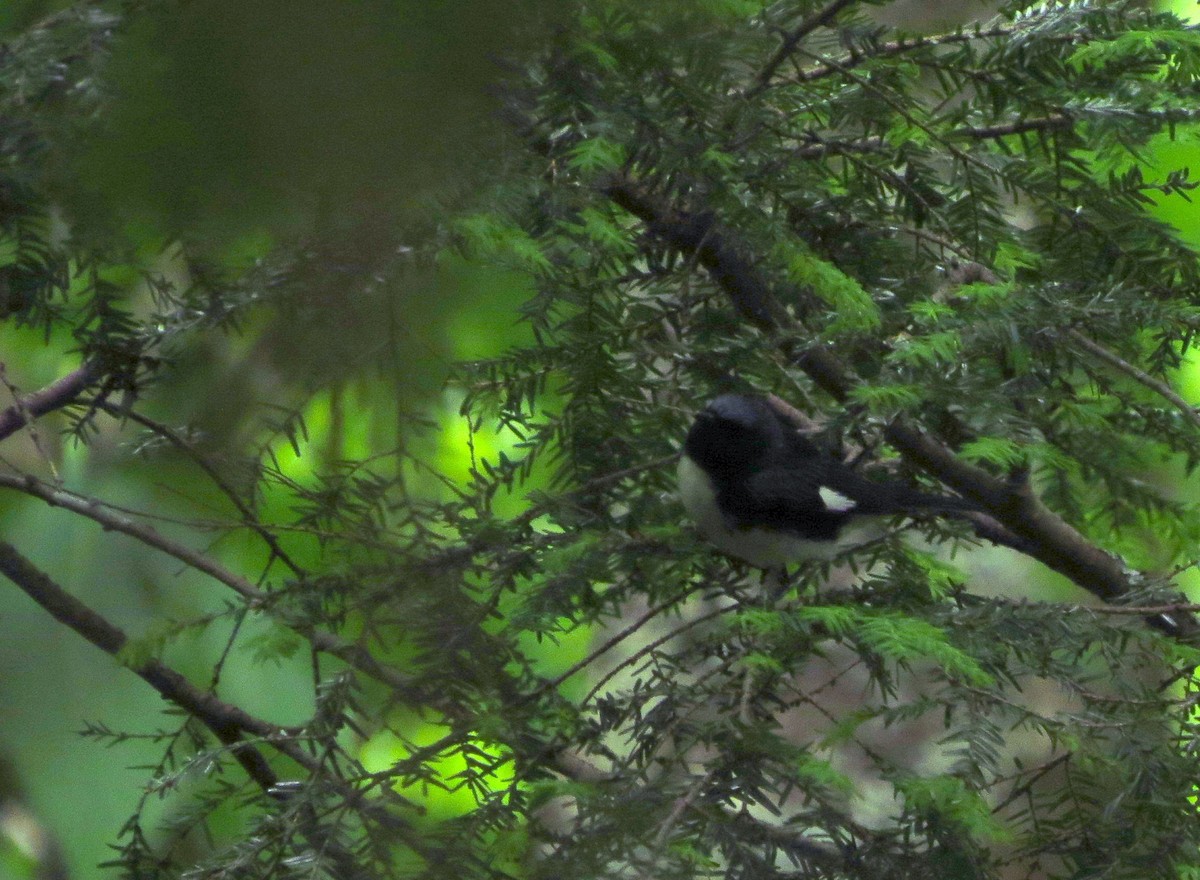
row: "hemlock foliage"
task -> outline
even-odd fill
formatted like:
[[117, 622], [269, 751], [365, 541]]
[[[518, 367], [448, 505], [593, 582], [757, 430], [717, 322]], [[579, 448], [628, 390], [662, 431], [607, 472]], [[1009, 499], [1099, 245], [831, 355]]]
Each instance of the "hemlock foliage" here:
[[[509, 72], [501, 102], [512, 133], [483, 196], [457, 214], [442, 206], [374, 254], [282, 245], [247, 269], [218, 263], [183, 235], [171, 264], [136, 257], [118, 235], [63, 215], [57, 194], [72, 186], [68, 148], [106, 108], [104, 61], [125, 15], [84, 4], [11, 39], [0, 56], [0, 285], [6, 322], [39, 328], [56, 351], [75, 351], [74, 386], [21, 404], [17, 418], [63, 410], [80, 441], [118, 436], [186, 496], [200, 493], [175, 465], [197, 465], [209, 493], [174, 538], [58, 477], [15, 463], [0, 484], [101, 523], [212, 577], [221, 604], [127, 641], [106, 630], [7, 543], [0, 545], [0, 569], [24, 591], [141, 676], [177, 707], [156, 725], [91, 722], [86, 733], [103, 741], [150, 735], [162, 744], [144, 799], [168, 798], [165, 829], [137, 812], [122, 829], [111, 869], [124, 877], [671, 877], [796, 878], [1184, 877], [1200, 870], [1192, 669], [1200, 661], [1186, 611], [1172, 610], [1181, 632], [1161, 633], [1143, 619], [1179, 601], [1177, 578], [1196, 564], [1200, 517], [1175, 476], [1196, 466], [1200, 419], [1169, 387], [1200, 327], [1197, 254], [1155, 211], [1192, 193], [1188, 171], [1154, 164], [1164, 143], [1195, 137], [1200, 32], [1134, 3], [1008, 4], [990, 21], [928, 36], [882, 27], [870, 3], [640, 3], [595, 0]], [[673, 495], [674, 456], [694, 410], [715, 393], [750, 388], [776, 393], [816, 420], [825, 438], [917, 482], [946, 484], [981, 503], [992, 517], [979, 533], [1017, 549], [996, 551], [965, 522], [921, 522], [919, 549], [893, 535], [834, 569], [810, 565], [790, 574], [783, 596], [694, 538]], [[389, 330], [412, 320], [401, 291], [431, 267], [483, 267], [526, 284], [527, 342], [495, 357], [456, 364], [448, 381], [468, 427], [451, 453], [470, 473], [458, 480], [432, 448], [457, 436], [395, 407], [412, 358]], [[219, 631], [231, 650], [275, 661], [312, 650], [311, 718], [285, 728], [228, 702], [223, 681], [176, 677], [164, 648], [197, 631]], [[284, 399], [206, 435], [161, 399], [218, 394], [221, 333], [271, 340], [277, 315], [314, 348], [282, 359]], [[1021, 552], [1110, 602], [1109, 607], [1020, 599]], [[233, 558], [218, 552], [212, 530], [255, 547]], [[318, 444], [304, 419], [317, 411], [332, 424]], [[92, 447], [96, 466], [125, 467], [124, 456]], [[321, 463], [310, 471], [291, 468], [288, 449]], [[320, 342], [339, 319], [349, 338]], [[369, 433], [346, 427], [385, 414]]]

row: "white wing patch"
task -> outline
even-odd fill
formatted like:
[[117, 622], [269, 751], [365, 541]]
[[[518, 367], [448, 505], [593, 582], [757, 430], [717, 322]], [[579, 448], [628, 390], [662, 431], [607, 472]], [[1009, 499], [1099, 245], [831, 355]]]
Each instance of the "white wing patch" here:
[[856, 502], [832, 489], [821, 485], [818, 489], [818, 493], [827, 510], [834, 512], [847, 512], [852, 510], [857, 506]]

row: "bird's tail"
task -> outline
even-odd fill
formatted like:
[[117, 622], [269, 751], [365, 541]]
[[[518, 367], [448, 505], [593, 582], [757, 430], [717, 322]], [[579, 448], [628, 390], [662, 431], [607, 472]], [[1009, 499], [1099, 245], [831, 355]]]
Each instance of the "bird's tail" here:
[[914, 490], [898, 492], [896, 497], [892, 500], [895, 506], [894, 513], [908, 513], [926, 511], [931, 513], [946, 514], [973, 512], [981, 512], [980, 506], [964, 498], [954, 496], [930, 494]]

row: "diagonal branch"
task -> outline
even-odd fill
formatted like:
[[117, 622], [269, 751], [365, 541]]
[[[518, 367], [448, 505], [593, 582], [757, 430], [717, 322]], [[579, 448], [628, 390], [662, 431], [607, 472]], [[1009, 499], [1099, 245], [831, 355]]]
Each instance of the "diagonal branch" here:
[[32, 420], [52, 411], [72, 404], [84, 390], [99, 378], [101, 372], [89, 361], [71, 372], [42, 389], [24, 396], [15, 404], [0, 412], [0, 441], [6, 439]]
[[[94, 499], [54, 487], [31, 476], [19, 476], [0, 473], [0, 488], [10, 488], [41, 499], [51, 506], [63, 508], [97, 522], [107, 530], [123, 533], [178, 560], [188, 566], [209, 576], [231, 589], [248, 602], [251, 609], [267, 609], [278, 604], [271, 593], [261, 590], [246, 578], [223, 567], [210, 557], [164, 535], [155, 529], [113, 511]], [[332, 634], [317, 629], [299, 617], [275, 606], [272, 610], [279, 621], [305, 638], [318, 650], [337, 657], [354, 669], [402, 693], [411, 689], [411, 681], [400, 672], [375, 660], [367, 650]]]
[[1176, 407], [1193, 425], [1200, 427], [1200, 412], [1185, 400], [1165, 383], [1157, 379], [1089, 338], [1075, 329], [1068, 329], [1065, 334], [1070, 339], [1091, 354], [1153, 391]]
[[[235, 758], [249, 776], [265, 793], [283, 799], [288, 791], [257, 746], [246, 737], [268, 744], [314, 776], [329, 776], [321, 756], [308, 753], [281, 728], [260, 719], [192, 684], [182, 675], [156, 658], [138, 662], [122, 662], [160, 695], [202, 722]], [[0, 571], [54, 618], [118, 660], [129, 638], [123, 631], [87, 605], [64, 590], [7, 542], [0, 541]], [[301, 805], [303, 833], [313, 847], [330, 861], [331, 876], [343, 880], [370, 880], [370, 876], [360, 865], [357, 859], [320, 824], [319, 818], [310, 805]], [[374, 809], [376, 816], [397, 831], [408, 831], [408, 825]], [[358, 792], [339, 784], [349, 804], [362, 800]]]
[[[888, 424], [884, 435], [905, 459], [981, 506], [1019, 540], [1026, 553], [1106, 601], [1132, 591], [1131, 577], [1123, 561], [1094, 545], [1037, 499], [1027, 485], [1010, 483], [957, 458], [951, 450], [901, 415]], [[794, 323], [773, 293], [771, 280], [731, 242], [712, 216], [676, 210], [628, 175], [613, 175], [602, 189], [605, 195], [643, 221], [651, 232], [676, 246], [696, 250], [700, 262], [743, 317], [766, 332], [776, 331]], [[857, 382], [830, 349], [822, 346], [803, 347], [793, 341], [783, 341], [783, 350], [821, 389], [839, 402], [846, 402]], [[1154, 617], [1150, 623], [1173, 634], [1192, 631], [1196, 625], [1191, 618], [1180, 624]]]
[[102, 399], [97, 399], [91, 404], [115, 417], [136, 422], [169, 442], [173, 447], [193, 461], [228, 499], [238, 511], [244, 524], [262, 539], [274, 557], [280, 559], [296, 576], [303, 576], [307, 573], [282, 547], [273, 533], [259, 521], [254, 512], [237, 491], [209, 461], [196, 448], [177, 432], [168, 426], [134, 411], [122, 408]]
[[[178, 673], [158, 660], [152, 659], [127, 665], [129, 669], [149, 684], [165, 699], [182, 708], [205, 724], [222, 743], [226, 745], [254, 782], [266, 792], [277, 784], [278, 778], [260, 751], [242, 738], [247, 733], [268, 742], [310, 771], [319, 769], [312, 757], [281, 737], [281, 728], [255, 718], [242, 710], [198, 689]], [[94, 610], [64, 590], [23, 556], [9, 543], [0, 540], [0, 571], [53, 617], [105, 652], [117, 658], [129, 639], [125, 633]]]
[[811, 33], [821, 27], [828, 26], [844, 8], [851, 5], [857, 0], [831, 0], [824, 7], [805, 19], [795, 28], [784, 36], [782, 43], [756, 76], [754, 85], [744, 93], [744, 97], [752, 98], [768, 88], [777, 70], [791, 55], [802, 40]]

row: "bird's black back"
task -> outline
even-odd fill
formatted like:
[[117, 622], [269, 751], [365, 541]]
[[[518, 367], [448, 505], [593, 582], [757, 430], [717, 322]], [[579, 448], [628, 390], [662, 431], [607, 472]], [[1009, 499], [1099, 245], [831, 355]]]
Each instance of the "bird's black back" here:
[[[880, 484], [861, 476], [825, 450], [808, 440], [763, 398], [745, 395], [724, 395], [715, 399], [697, 416], [685, 443], [685, 453], [703, 468], [713, 482], [721, 508], [734, 526], [761, 526], [820, 539], [834, 539], [842, 525], [853, 516], [907, 514], [924, 510], [942, 512], [975, 508], [961, 499], [923, 493], [897, 484]], [[828, 498], [846, 499], [843, 510], [827, 503]]]

